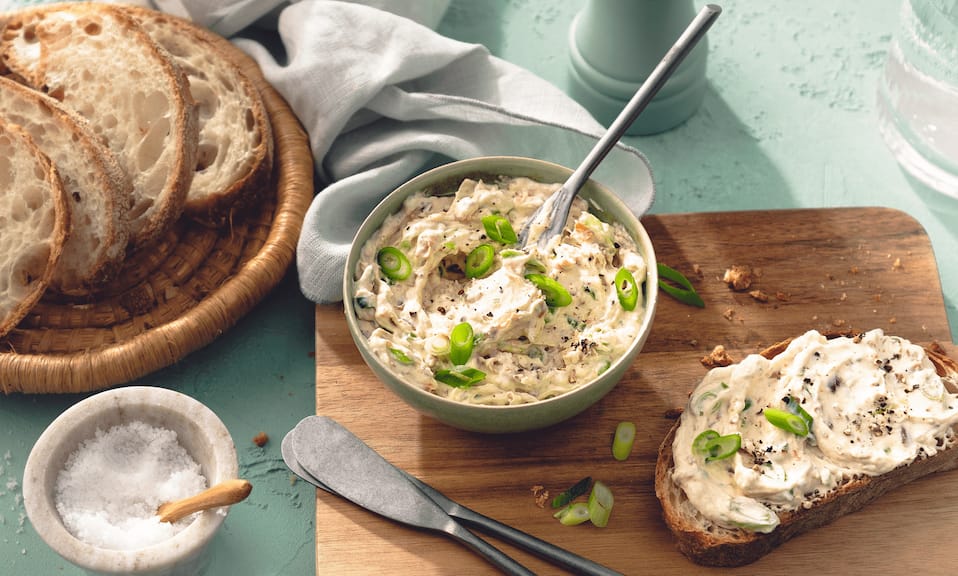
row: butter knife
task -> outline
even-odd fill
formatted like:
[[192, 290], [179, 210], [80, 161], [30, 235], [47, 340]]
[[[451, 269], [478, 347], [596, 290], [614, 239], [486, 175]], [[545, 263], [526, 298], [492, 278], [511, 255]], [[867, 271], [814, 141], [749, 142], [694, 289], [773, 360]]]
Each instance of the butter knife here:
[[451, 517], [437, 504], [407, 479], [405, 475], [345, 428], [329, 418], [315, 416], [305, 418], [291, 431], [292, 447], [296, 459], [309, 474], [340, 496], [380, 515], [402, 523], [443, 533], [457, 540], [479, 554], [503, 572], [513, 576], [535, 576], [533, 572], [465, 528]]
[[[527, 533], [497, 521], [456, 502], [428, 484], [403, 470], [399, 470], [406, 478], [420, 489], [449, 515], [473, 527], [512, 543], [556, 565], [561, 566], [584, 576], [622, 576], [620, 573]], [[297, 459], [292, 447], [292, 431], [283, 440], [281, 449], [284, 460], [289, 468], [303, 479], [328, 492], [335, 494], [335, 492], [308, 473]]]

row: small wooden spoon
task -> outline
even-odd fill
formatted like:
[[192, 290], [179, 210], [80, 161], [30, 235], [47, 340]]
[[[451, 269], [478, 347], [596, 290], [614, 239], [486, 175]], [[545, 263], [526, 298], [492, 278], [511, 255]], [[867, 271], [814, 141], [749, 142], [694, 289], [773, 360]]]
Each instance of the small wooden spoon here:
[[196, 495], [179, 500], [162, 504], [158, 507], [157, 512], [161, 522], [175, 522], [193, 513], [211, 508], [234, 504], [244, 500], [251, 492], [252, 486], [249, 481], [242, 479], [231, 479], [219, 483]]

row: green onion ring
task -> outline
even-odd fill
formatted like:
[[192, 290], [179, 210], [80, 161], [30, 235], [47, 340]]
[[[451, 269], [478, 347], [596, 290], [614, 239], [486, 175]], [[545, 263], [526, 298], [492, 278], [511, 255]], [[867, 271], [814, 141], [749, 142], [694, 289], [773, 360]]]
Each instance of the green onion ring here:
[[513, 244], [518, 241], [518, 237], [508, 220], [504, 217], [498, 214], [489, 214], [481, 219], [484, 228], [487, 236], [494, 241], [504, 244]]
[[457, 366], [466, 364], [471, 356], [474, 345], [474, 330], [468, 322], [462, 322], [454, 327], [449, 335], [450, 345], [449, 357], [451, 362]]
[[485, 378], [486, 374], [480, 370], [474, 368], [462, 366], [457, 366], [451, 369], [444, 369], [436, 370], [433, 377], [438, 381], [456, 388], [467, 388], [481, 381]]
[[554, 518], [558, 519], [561, 524], [565, 526], [574, 526], [589, 521], [591, 516], [588, 504], [584, 502], [579, 502], [566, 506], [554, 514]]
[[401, 281], [407, 278], [411, 274], [412, 268], [409, 260], [398, 248], [391, 246], [387, 246], [380, 249], [377, 254], [377, 261], [384, 275], [391, 280], [396, 281]]
[[736, 433], [726, 435], [713, 438], [707, 442], [705, 447], [706, 452], [705, 463], [728, 458], [738, 452], [741, 447], [741, 435]]
[[612, 453], [614, 458], [618, 461], [625, 461], [629, 456], [633, 447], [636, 433], [636, 427], [633, 422], [623, 421], [617, 425], [614, 436], [612, 446]]
[[635, 309], [638, 301], [638, 289], [634, 277], [630, 271], [624, 267], [619, 269], [615, 276], [614, 282], [620, 305], [627, 311], [631, 311]]
[[[697, 307], [704, 308], [705, 303], [697, 293], [691, 283], [684, 275], [664, 264], [658, 263], [657, 268], [660, 278], [658, 282], [659, 288], [666, 293], [683, 303]], [[682, 286], [681, 289], [664, 281], [668, 280]]]
[[799, 415], [789, 411], [769, 407], [764, 409], [763, 413], [767, 421], [773, 425], [779, 428], [805, 438], [809, 432], [809, 423]]
[[715, 430], [709, 429], [697, 435], [692, 444], [692, 448], [695, 453], [702, 454], [707, 454], [707, 447], [708, 442], [720, 436]]
[[610, 489], [601, 481], [596, 481], [594, 484], [588, 500], [589, 518], [593, 525], [601, 528], [607, 526], [612, 510], [614, 503], [613, 495]]
[[533, 283], [543, 293], [547, 305], [555, 308], [569, 305], [572, 301], [571, 295], [560, 283], [553, 279], [541, 274], [530, 273], [525, 275], [525, 278]]
[[465, 262], [465, 273], [468, 278], [481, 278], [487, 275], [490, 271], [494, 262], [495, 256], [495, 249], [489, 244], [480, 244], [467, 255]]

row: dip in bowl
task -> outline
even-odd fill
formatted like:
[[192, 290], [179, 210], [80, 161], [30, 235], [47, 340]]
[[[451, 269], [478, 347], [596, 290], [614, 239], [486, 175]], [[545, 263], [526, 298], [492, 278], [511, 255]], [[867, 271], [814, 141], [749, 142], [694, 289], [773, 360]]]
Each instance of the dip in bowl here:
[[656, 263], [650, 239], [634, 215], [612, 192], [590, 180], [580, 193], [563, 234], [544, 247], [522, 251], [514, 237], [534, 211], [572, 172], [567, 168], [537, 160], [514, 157], [486, 157], [451, 163], [412, 179], [387, 196], [360, 227], [347, 260], [344, 282], [344, 304], [350, 332], [368, 366], [390, 389], [417, 410], [453, 426], [474, 431], [500, 433], [537, 429], [560, 422], [591, 406], [615, 386], [643, 346], [651, 326], [657, 295]]

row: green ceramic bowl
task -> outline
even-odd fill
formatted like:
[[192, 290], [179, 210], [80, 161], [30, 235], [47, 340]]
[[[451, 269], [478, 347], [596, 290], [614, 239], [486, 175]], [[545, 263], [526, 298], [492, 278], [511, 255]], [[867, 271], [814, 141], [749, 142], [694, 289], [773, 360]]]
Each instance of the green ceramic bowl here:
[[506, 406], [487, 406], [466, 404], [443, 398], [424, 390], [416, 384], [405, 381], [371, 352], [360, 329], [354, 303], [355, 269], [363, 246], [389, 215], [398, 211], [407, 197], [422, 190], [439, 192], [457, 188], [464, 178], [490, 178], [496, 176], [525, 176], [541, 182], [564, 182], [573, 170], [545, 161], [519, 157], [481, 157], [446, 164], [417, 176], [390, 193], [368, 216], [357, 233], [347, 259], [344, 277], [344, 307], [349, 330], [364, 360], [382, 382], [405, 402], [420, 412], [456, 428], [487, 433], [512, 433], [543, 428], [568, 419], [593, 405], [615, 387], [642, 348], [650, 332], [657, 303], [657, 266], [651, 240], [637, 218], [613, 192], [591, 180], [580, 190], [580, 196], [590, 201], [592, 212], [604, 220], [620, 222], [631, 235], [647, 262], [648, 271], [643, 285], [645, 310], [637, 336], [625, 354], [596, 379], [562, 395], [534, 403]]

